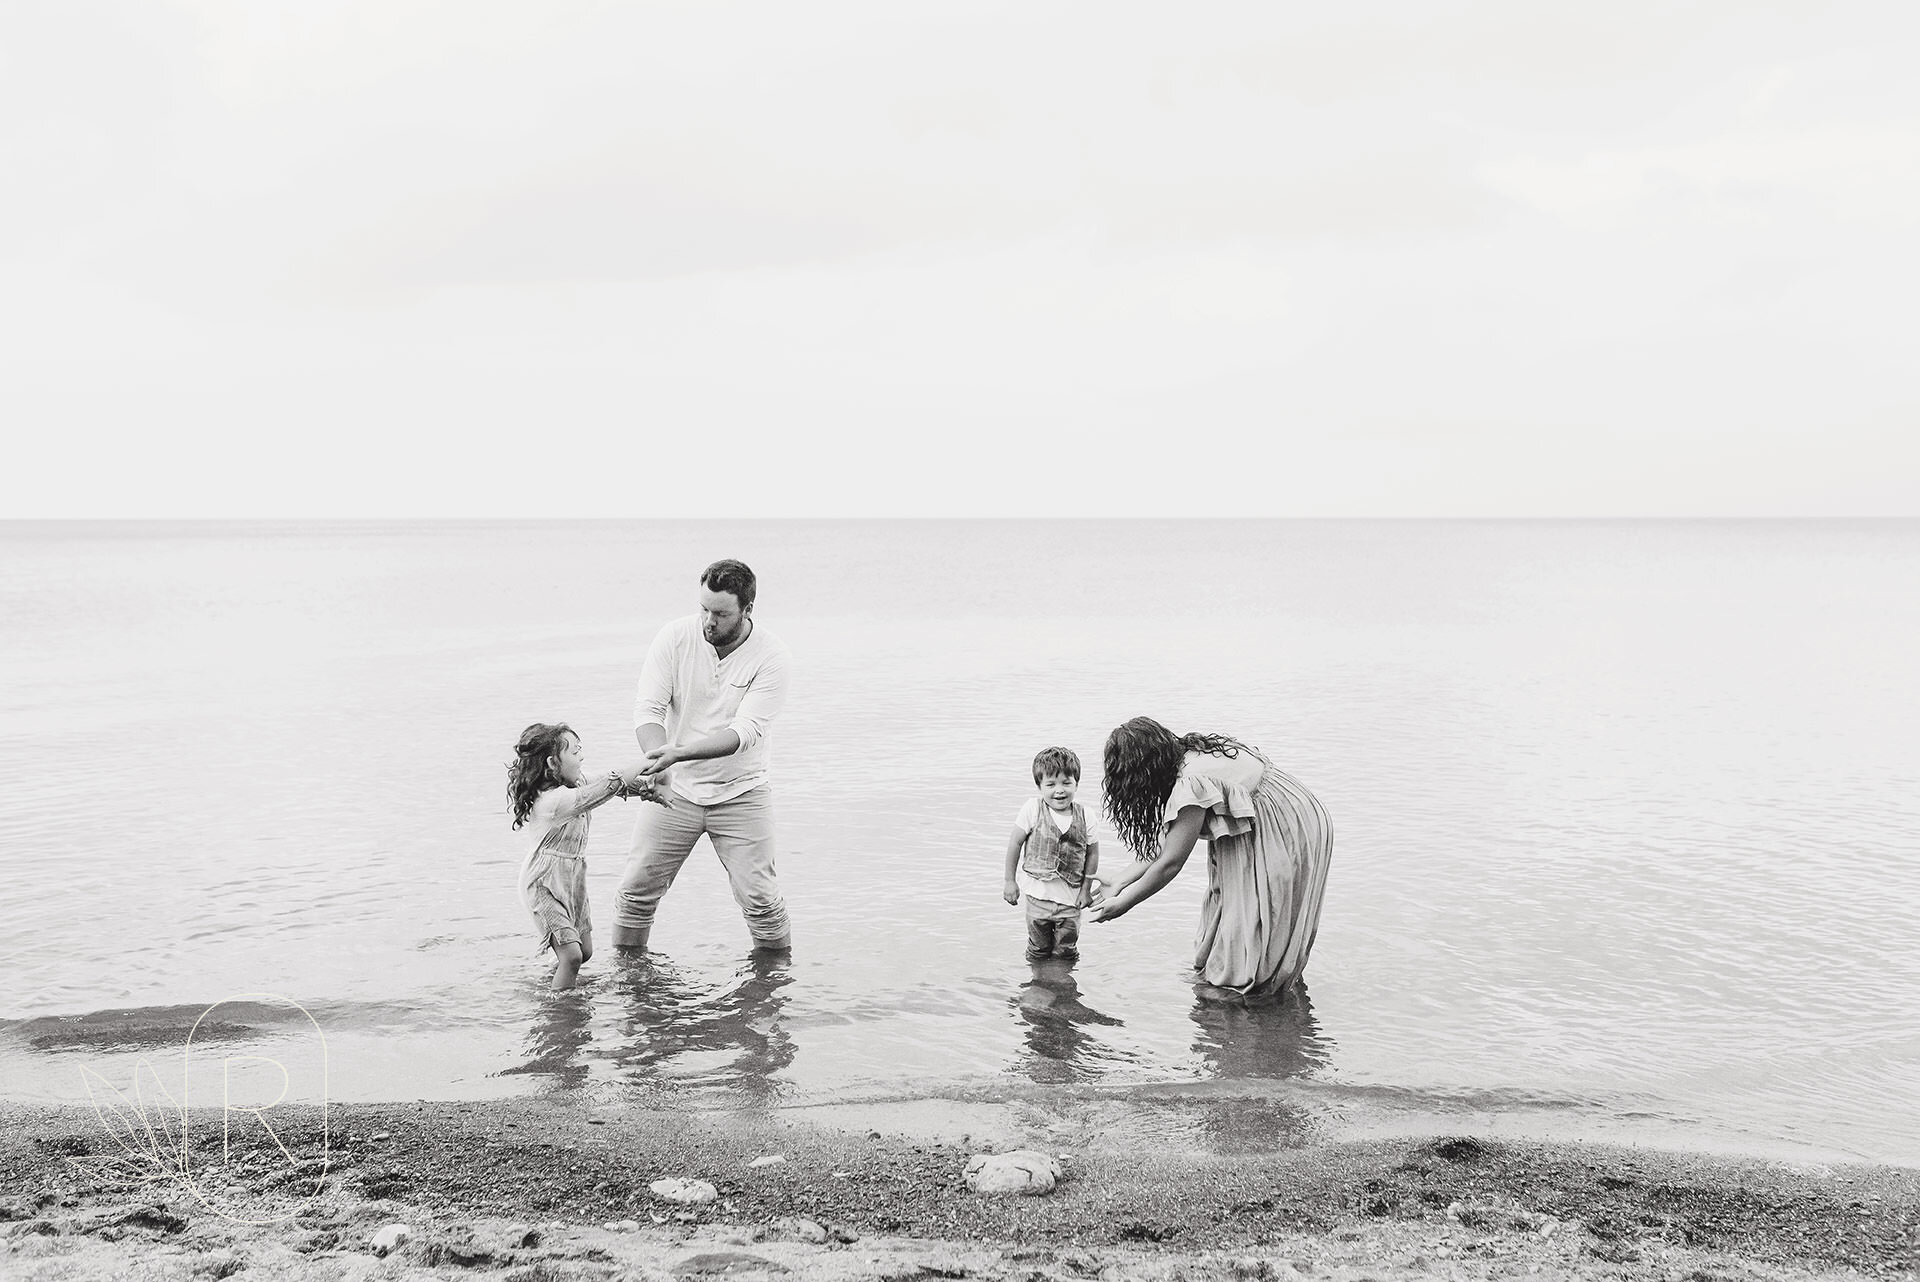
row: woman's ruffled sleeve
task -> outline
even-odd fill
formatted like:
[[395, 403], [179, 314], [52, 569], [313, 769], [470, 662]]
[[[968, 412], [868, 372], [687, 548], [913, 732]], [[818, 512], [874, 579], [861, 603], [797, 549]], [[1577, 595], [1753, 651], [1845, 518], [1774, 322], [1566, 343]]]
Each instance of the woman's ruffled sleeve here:
[[1209, 840], [1248, 833], [1253, 830], [1255, 811], [1251, 792], [1244, 787], [1222, 781], [1200, 771], [1183, 769], [1173, 787], [1163, 812], [1163, 824], [1171, 824], [1185, 807], [1198, 805], [1207, 811], [1200, 836]]

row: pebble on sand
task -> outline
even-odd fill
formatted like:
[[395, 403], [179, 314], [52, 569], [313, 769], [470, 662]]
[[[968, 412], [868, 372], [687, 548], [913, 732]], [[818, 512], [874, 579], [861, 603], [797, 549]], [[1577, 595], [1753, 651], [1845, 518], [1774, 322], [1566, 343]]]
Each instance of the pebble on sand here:
[[408, 1241], [412, 1234], [411, 1226], [403, 1223], [390, 1223], [379, 1230], [371, 1237], [371, 1244], [376, 1255], [383, 1257]]
[[787, 1160], [784, 1155], [776, 1153], [757, 1157], [748, 1163], [749, 1167], [759, 1168], [783, 1163]]
[[998, 1154], [977, 1154], [968, 1159], [964, 1177], [968, 1186], [978, 1193], [998, 1195], [1042, 1195], [1052, 1192], [1060, 1179], [1061, 1171], [1058, 1161], [1051, 1155], [1024, 1149]]

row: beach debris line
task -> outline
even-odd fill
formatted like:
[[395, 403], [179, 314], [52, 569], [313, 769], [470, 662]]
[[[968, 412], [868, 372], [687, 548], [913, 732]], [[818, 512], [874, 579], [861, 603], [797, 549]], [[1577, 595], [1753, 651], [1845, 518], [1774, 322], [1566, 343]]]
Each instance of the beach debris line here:
[[370, 1243], [376, 1255], [384, 1257], [408, 1241], [413, 1231], [409, 1225], [395, 1222], [387, 1225], [378, 1230], [371, 1238]]
[[1052, 1193], [1063, 1173], [1058, 1160], [1050, 1155], [1033, 1150], [1023, 1149], [999, 1154], [976, 1154], [969, 1158], [964, 1174], [965, 1183], [975, 1191], [983, 1194], [1007, 1196], [1034, 1196]]
[[704, 1205], [715, 1200], [718, 1194], [714, 1185], [703, 1180], [680, 1178], [664, 1178], [650, 1183], [649, 1189], [655, 1196], [672, 1203], [693, 1206]]

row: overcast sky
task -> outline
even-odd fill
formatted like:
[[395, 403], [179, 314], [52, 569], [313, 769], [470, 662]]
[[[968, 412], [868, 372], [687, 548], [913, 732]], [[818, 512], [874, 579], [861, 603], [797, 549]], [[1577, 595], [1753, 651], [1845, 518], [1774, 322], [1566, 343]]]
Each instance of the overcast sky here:
[[1644, 3], [991, 4], [314, 0], [8, 0], [0, 6], [0, 407], [7, 515], [1920, 515], [1920, 3]]

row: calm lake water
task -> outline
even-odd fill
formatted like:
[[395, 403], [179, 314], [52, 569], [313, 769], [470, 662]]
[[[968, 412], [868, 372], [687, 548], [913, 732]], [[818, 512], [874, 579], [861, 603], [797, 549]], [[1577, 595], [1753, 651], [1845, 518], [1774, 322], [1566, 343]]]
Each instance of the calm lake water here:
[[[285, 1059], [323, 1029], [332, 1099], [455, 1098], [572, 1088], [595, 1100], [728, 1106], [1187, 1082], [1288, 1092], [1362, 1132], [1421, 1117], [1532, 1134], [1601, 1136], [1760, 1152], [1809, 1151], [1920, 1163], [1920, 523], [865, 523], [0, 526], [0, 924], [0, 1095], [84, 1102], [83, 1067], [126, 1089], [142, 1056], [164, 1077], [202, 1012], [201, 1045]], [[577, 997], [550, 998], [513, 886], [525, 842], [507, 826], [503, 762], [528, 721], [566, 719], [584, 734], [590, 768], [630, 761], [633, 682], [653, 630], [694, 607], [697, 569], [730, 554], [761, 574], [759, 620], [791, 645], [798, 676], [773, 740], [781, 874], [797, 930], [791, 961], [755, 964], [717, 864], [703, 844], [663, 906], [651, 964], [625, 970], [605, 951]], [[1133, 714], [1244, 737], [1318, 793], [1336, 826], [1333, 869], [1304, 995], [1253, 1010], [1198, 1000], [1188, 971], [1203, 865], [1122, 922], [1089, 928], [1078, 968], [1035, 972], [1022, 960], [1023, 918], [1000, 900], [1000, 860], [1037, 748], [1062, 742], [1088, 761], [1091, 811], [1105, 732]], [[589, 878], [604, 943], [637, 803], [614, 803], [595, 817]]]

